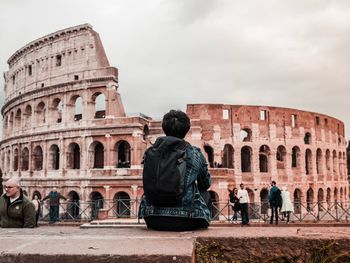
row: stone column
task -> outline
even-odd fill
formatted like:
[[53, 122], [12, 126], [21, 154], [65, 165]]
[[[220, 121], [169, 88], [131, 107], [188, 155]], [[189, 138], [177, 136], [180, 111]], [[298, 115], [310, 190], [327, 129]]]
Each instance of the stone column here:
[[[138, 190], [138, 186], [136, 185], [131, 185], [132, 195], [130, 202], [130, 203], [132, 207], [130, 207], [131, 213], [131, 217], [135, 217], [137, 218], [139, 203], [136, 201], [138, 201], [137, 197], [138, 198], [137, 194]], [[136, 216], [133, 216], [134, 215]]]

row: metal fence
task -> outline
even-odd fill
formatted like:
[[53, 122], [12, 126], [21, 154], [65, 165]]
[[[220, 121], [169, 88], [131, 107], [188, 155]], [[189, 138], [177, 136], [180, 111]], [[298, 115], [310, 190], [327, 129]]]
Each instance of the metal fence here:
[[[139, 199], [130, 199], [85, 201], [64, 202], [60, 203], [59, 212], [59, 220], [64, 221], [89, 221], [100, 218], [102, 214], [107, 218], [113, 219], [122, 218], [137, 218], [140, 201]], [[320, 222], [318, 221], [346, 222], [350, 222], [350, 202], [322, 202], [310, 203], [294, 202], [294, 210], [290, 215], [290, 220], [296, 222]], [[271, 212], [268, 202], [249, 203], [248, 211], [250, 220], [256, 222], [266, 222], [270, 220]], [[232, 206], [228, 202], [212, 202], [210, 209], [213, 221], [224, 221], [228, 222], [232, 221], [233, 213]], [[44, 203], [41, 207], [41, 213], [40, 220], [46, 221], [49, 220], [49, 207], [48, 203]], [[284, 219], [282, 213], [279, 213], [280, 220]], [[240, 212], [238, 212], [238, 218], [240, 221]]]

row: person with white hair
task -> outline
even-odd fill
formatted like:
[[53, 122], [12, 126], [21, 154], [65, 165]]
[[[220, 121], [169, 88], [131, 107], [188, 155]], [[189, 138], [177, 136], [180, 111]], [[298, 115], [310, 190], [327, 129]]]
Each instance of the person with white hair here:
[[290, 195], [289, 191], [288, 191], [286, 186], [284, 186], [283, 185], [281, 194], [282, 200], [282, 204], [280, 212], [281, 211], [285, 216], [286, 214], [287, 220], [287, 224], [291, 223], [290, 222], [290, 216], [291, 212], [294, 212], [294, 210], [293, 206], [291, 202]]
[[24, 195], [22, 190], [20, 186], [20, 181], [18, 177], [13, 177], [6, 181], [4, 186], [5, 192], [0, 198], [0, 227], [5, 228], [33, 228], [36, 226], [35, 211], [35, 207], [33, 203]]

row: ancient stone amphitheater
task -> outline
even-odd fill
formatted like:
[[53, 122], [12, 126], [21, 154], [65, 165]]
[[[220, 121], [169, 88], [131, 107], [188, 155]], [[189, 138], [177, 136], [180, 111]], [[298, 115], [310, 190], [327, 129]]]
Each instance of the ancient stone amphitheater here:
[[[137, 212], [137, 202], [142, 194], [142, 170], [141, 161], [145, 150], [162, 133], [160, 121], [155, 121], [144, 115], [126, 116], [119, 92], [118, 70], [110, 65], [99, 36], [88, 23], [58, 31], [33, 41], [16, 51], [8, 60], [9, 69], [5, 74], [5, 101], [2, 108], [3, 122], [3, 139], [0, 144], [0, 181], [14, 175], [22, 177], [23, 188], [30, 197], [37, 193], [42, 198], [54, 187], [83, 209], [89, 201], [102, 200], [97, 206], [101, 208], [111, 201], [125, 200], [115, 210], [117, 215], [135, 216]], [[192, 127], [186, 139], [194, 145], [202, 149], [208, 159], [212, 180], [211, 194], [220, 210], [220, 203], [227, 203], [227, 184], [239, 185], [242, 181], [247, 186], [252, 204], [267, 199], [270, 180], [276, 180], [279, 186], [287, 186], [294, 200], [312, 205], [315, 201], [326, 202], [347, 202], [348, 194], [346, 145], [343, 122], [332, 117], [322, 114], [278, 107], [211, 104], [188, 104], [187, 111], [192, 123]]]

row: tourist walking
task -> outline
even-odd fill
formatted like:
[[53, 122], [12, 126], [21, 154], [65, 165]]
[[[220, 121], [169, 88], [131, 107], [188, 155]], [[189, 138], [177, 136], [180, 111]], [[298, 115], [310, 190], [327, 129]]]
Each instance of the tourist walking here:
[[275, 216], [275, 223], [278, 224], [278, 207], [279, 209], [282, 205], [282, 202], [281, 193], [280, 189], [276, 186], [276, 182], [272, 180], [271, 184], [272, 188], [270, 190], [269, 196], [269, 200], [271, 211], [271, 215], [270, 224], [273, 224], [273, 219]]
[[242, 226], [247, 225], [249, 225], [249, 217], [248, 212], [249, 196], [247, 191], [244, 187], [244, 185], [242, 182], [240, 185], [240, 189], [238, 190], [237, 197], [239, 198], [239, 202], [241, 211], [242, 222]]
[[38, 221], [41, 210], [41, 203], [37, 194], [35, 194], [33, 199], [32, 201], [35, 207], [36, 217], [36, 226], [38, 226]]
[[290, 216], [291, 212], [294, 212], [294, 210], [293, 206], [291, 202], [289, 190], [288, 192], [287, 187], [283, 186], [285, 187], [282, 187], [281, 198], [282, 196], [282, 203], [281, 210], [280, 210], [287, 219], [287, 224], [291, 223], [290, 222]]
[[55, 186], [52, 191], [45, 197], [44, 197], [42, 201], [44, 202], [45, 200], [49, 199], [50, 212], [49, 213], [49, 223], [51, 224], [57, 222], [55, 221], [59, 221], [59, 209], [60, 199], [68, 200], [66, 198], [59, 193], [58, 194], [57, 189]]
[[18, 177], [13, 177], [6, 181], [4, 186], [5, 192], [0, 198], [0, 227], [5, 228], [34, 228], [36, 224], [35, 223], [35, 208], [33, 203], [24, 195], [22, 190], [20, 186], [20, 181]]
[[229, 201], [233, 211], [233, 223], [235, 224], [239, 223], [237, 222], [238, 218], [238, 211], [240, 210], [240, 206], [239, 199], [237, 195], [238, 194], [238, 190], [235, 186], [232, 190], [232, 186], [231, 185], [228, 189], [229, 193]]

